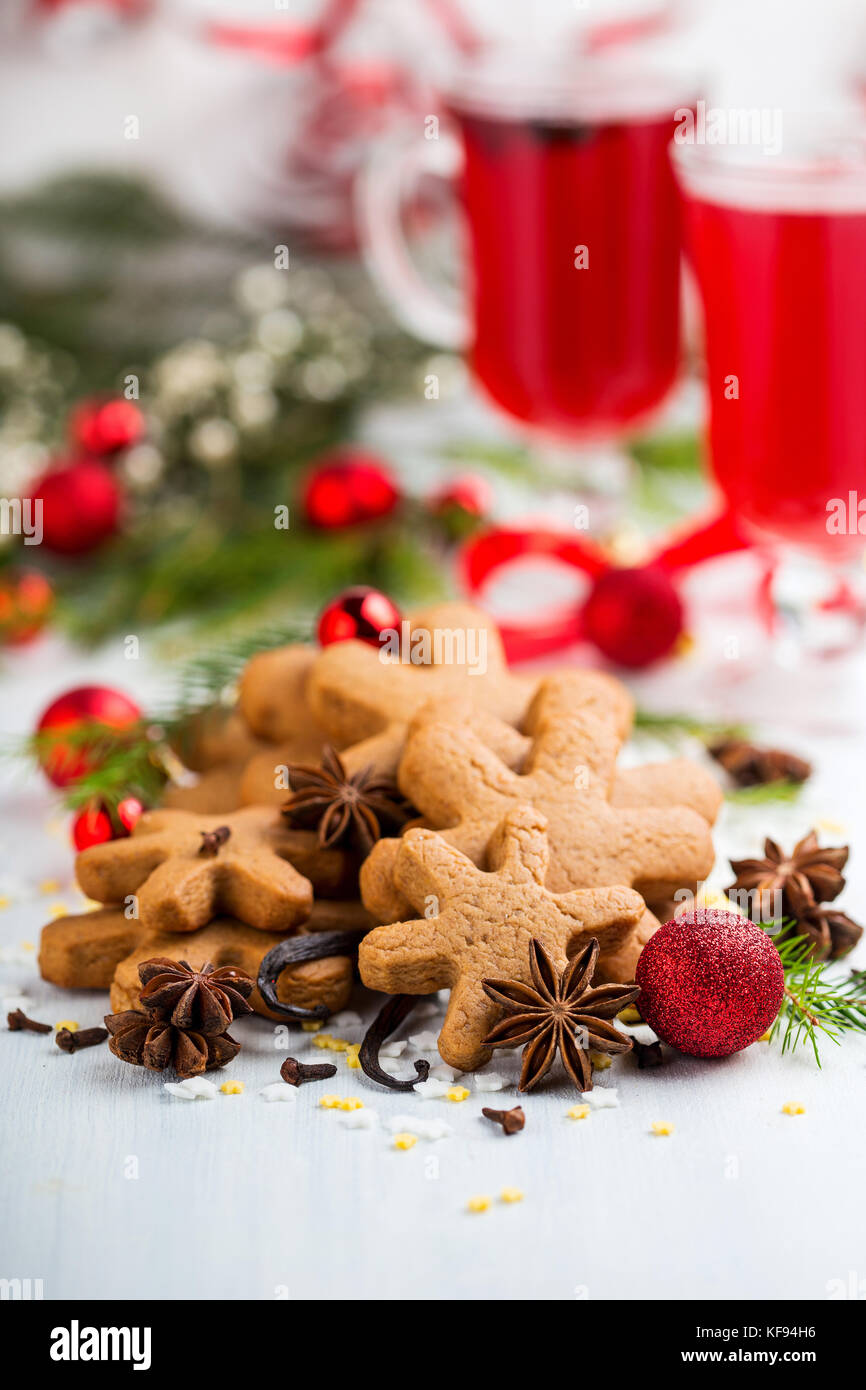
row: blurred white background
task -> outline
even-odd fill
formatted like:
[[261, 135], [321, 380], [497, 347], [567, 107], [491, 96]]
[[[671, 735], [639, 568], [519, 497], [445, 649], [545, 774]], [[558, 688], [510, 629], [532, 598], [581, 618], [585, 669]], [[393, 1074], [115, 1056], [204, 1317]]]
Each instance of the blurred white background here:
[[[0, 121], [6, 137], [0, 149], [0, 189], [18, 188], [54, 171], [98, 164], [156, 176], [183, 204], [217, 218], [242, 219], [250, 209], [249, 181], [275, 162], [293, 120], [304, 114], [305, 90], [298, 69], [224, 40], [226, 29], [301, 31], [325, 11], [323, 0], [89, 0], [4, 0], [0, 17]], [[866, 7], [858, 0], [704, 0], [534, 0], [365, 0], [341, 42], [354, 58], [386, 54], [427, 78], [436, 77], [454, 58], [448, 26], [462, 20], [470, 31], [515, 40], [530, 64], [533, 46], [568, 43], [589, 32], [623, 40], [633, 32], [666, 58], [677, 58], [700, 72], [703, 93], [712, 103], [779, 105], [792, 108], [848, 103], [855, 109], [866, 66]], [[131, 113], [140, 119], [140, 139], [124, 139], [123, 121]], [[126, 12], [141, 4], [143, 12], [134, 23]]]

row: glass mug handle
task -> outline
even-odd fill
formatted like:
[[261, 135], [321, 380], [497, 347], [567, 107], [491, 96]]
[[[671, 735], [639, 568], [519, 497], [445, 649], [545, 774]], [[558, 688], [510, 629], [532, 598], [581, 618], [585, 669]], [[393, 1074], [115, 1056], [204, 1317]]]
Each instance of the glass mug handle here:
[[419, 140], [416, 134], [410, 141], [386, 142], [374, 152], [357, 183], [357, 214], [364, 260], [381, 294], [399, 323], [418, 339], [447, 349], [463, 350], [471, 343], [471, 327], [467, 311], [428, 284], [412, 259], [403, 228], [403, 211], [424, 173], [447, 179], [455, 178], [461, 166], [462, 152], [457, 140], [448, 133], [435, 140]]

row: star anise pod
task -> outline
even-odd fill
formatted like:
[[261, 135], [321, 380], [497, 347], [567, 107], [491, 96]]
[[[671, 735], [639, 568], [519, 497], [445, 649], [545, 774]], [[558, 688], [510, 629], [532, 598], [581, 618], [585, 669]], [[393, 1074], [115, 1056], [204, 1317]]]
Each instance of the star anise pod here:
[[135, 1009], [105, 1016], [104, 1022], [110, 1034], [109, 1049], [122, 1061], [157, 1071], [172, 1068], [178, 1077], [185, 1078], [225, 1065], [237, 1055], [241, 1047], [227, 1034], [214, 1037], [176, 1027], [165, 1020], [157, 1020]]
[[525, 1044], [519, 1090], [530, 1091], [544, 1078], [559, 1051], [565, 1069], [579, 1091], [592, 1090], [592, 1070], [588, 1054], [590, 1050], [614, 1054], [629, 1051], [633, 1042], [608, 1022], [639, 995], [639, 987], [610, 984], [590, 988], [599, 952], [599, 942], [594, 938], [570, 961], [561, 975], [537, 938], [530, 942], [529, 961], [532, 986], [518, 980], [507, 981], [483, 980], [483, 987], [488, 997], [502, 1007], [506, 1014], [483, 1041], [492, 1048]]
[[152, 1018], [168, 1021], [177, 1027], [210, 1036], [224, 1033], [233, 1020], [252, 1011], [247, 999], [253, 988], [253, 980], [233, 967], [214, 968], [209, 961], [196, 970], [186, 961], [175, 961], [165, 957], [156, 957], [139, 964], [139, 977], [144, 987], [139, 997], [143, 1008]]
[[709, 748], [709, 752], [725, 769], [736, 784], [741, 787], [765, 785], [781, 781], [800, 783], [806, 781], [811, 774], [811, 765], [805, 760], [785, 750], [761, 747], [741, 739], [727, 739]]
[[838, 908], [818, 906], [806, 912], [792, 924], [791, 934], [806, 937], [812, 944], [812, 955], [818, 958], [834, 960], [846, 955], [858, 942], [863, 934], [863, 928]]
[[748, 894], [748, 902], [744, 906], [754, 921], [768, 921], [778, 914], [776, 894], [781, 894], [781, 914], [799, 919], [814, 908], [817, 904], [835, 899], [846, 882], [841, 872], [848, 858], [848, 846], [820, 848], [815, 831], [810, 831], [794, 848], [789, 856], [770, 838], [765, 839], [763, 859], [747, 859], [730, 862], [736, 877], [726, 892], [738, 903], [742, 894]]
[[293, 828], [318, 828], [319, 843], [323, 848], [350, 841], [365, 857], [384, 833], [392, 833], [400, 828], [413, 812], [394, 781], [376, 774], [371, 767], [349, 775], [336, 751], [327, 744], [323, 751], [321, 768], [293, 764], [288, 770], [292, 794], [281, 810]]

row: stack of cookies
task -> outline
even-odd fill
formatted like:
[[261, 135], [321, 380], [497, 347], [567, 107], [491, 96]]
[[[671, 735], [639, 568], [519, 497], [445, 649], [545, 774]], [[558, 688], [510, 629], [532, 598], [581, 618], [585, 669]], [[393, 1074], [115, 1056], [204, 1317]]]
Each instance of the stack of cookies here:
[[[64, 986], [110, 987], [113, 1010], [131, 1007], [140, 961], [158, 955], [236, 966], [255, 977], [265, 952], [289, 934], [358, 928], [360, 975], [367, 986], [393, 993], [453, 991], [439, 1046], [446, 1061], [467, 1071], [488, 1059], [484, 1040], [500, 1013], [482, 984], [489, 977], [529, 980], [529, 942], [538, 939], [559, 970], [592, 936], [600, 942], [599, 976], [610, 983], [632, 981], [640, 950], [679, 896], [694, 891], [714, 862], [710, 829], [722, 797], [712, 774], [682, 758], [620, 772], [616, 759], [634, 718], [631, 699], [622, 684], [601, 673], [574, 669], [533, 676], [509, 672], [498, 632], [483, 614], [462, 604], [443, 604], [407, 621], [398, 653], [351, 640], [321, 650], [290, 646], [253, 657], [241, 678], [237, 709], [201, 719], [181, 756], [200, 775], [196, 785], [170, 788], [164, 809], [145, 814], [130, 838], [84, 851], [75, 869], [83, 891], [104, 907], [45, 927], [40, 958], [44, 977]], [[292, 966], [279, 978], [279, 999], [305, 1007], [342, 1008], [351, 987], [352, 961], [345, 956]], [[268, 1012], [256, 992], [250, 1003]]]

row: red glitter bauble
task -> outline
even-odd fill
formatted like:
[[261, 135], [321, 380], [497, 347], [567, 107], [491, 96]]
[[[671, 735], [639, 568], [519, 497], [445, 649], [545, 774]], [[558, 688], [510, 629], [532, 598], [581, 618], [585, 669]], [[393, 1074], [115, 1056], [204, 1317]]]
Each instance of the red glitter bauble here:
[[94, 845], [106, 843], [118, 837], [107, 810], [100, 806], [88, 806], [77, 814], [72, 822], [71, 833], [74, 846], [80, 852]]
[[755, 1043], [775, 1020], [782, 1002], [784, 983], [783, 966], [769, 934], [745, 918], [727, 911], [698, 909], [666, 922], [650, 939], [637, 962], [636, 981], [642, 989], [637, 1003], [642, 1016], [659, 1037], [682, 1052], [701, 1057], [726, 1056]]
[[643, 668], [669, 654], [681, 633], [683, 626], [683, 610], [681, 601], [669, 577], [659, 568], [647, 566], [632, 568], [616, 568], [604, 571], [596, 580], [582, 610], [584, 635], [611, 661], [622, 667]]
[[130, 447], [140, 439], [144, 432], [144, 420], [139, 407], [132, 402], [123, 398], [97, 398], [83, 401], [72, 413], [69, 423], [69, 436], [84, 454], [96, 456], [109, 455]]
[[40, 632], [49, 618], [54, 605], [54, 591], [48, 580], [36, 571], [6, 571], [0, 584], [0, 644], [7, 646], [21, 646], [33, 640]]
[[388, 631], [400, 631], [401, 615], [391, 599], [379, 591], [369, 587], [360, 586], [345, 590], [332, 601], [321, 614], [318, 625], [318, 639], [322, 646], [349, 639], [357, 639], [374, 646], [380, 646], [382, 634]]
[[101, 461], [85, 459], [65, 466], [55, 466], [39, 478], [33, 486], [31, 494], [33, 500], [42, 502], [43, 544], [47, 550], [66, 555], [82, 554], [91, 551], [113, 534], [117, 527], [121, 504], [121, 491], [111, 471]]
[[[54, 700], [43, 713], [37, 725], [37, 733], [67, 729], [76, 730], [83, 724], [93, 722], [120, 729], [139, 721], [141, 710], [121, 692], [103, 686], [86, 686], [72, 689]], [[40, 762], [50, 781], [58, 787], [64, 787], [78, 780], [97, 766], [94, 757], [73, 742], [58, 741], [42, 752]]]
[[398, 503], [400, 494], [388, 470], [376, 456], [359, 452], [345, 452], [337, 456], [330, 456], [319, 463], [306, 479], [302, 498], [304, 511], [309, 524], [321, 529], [335, 530], [365, 524], [388, 516]]

